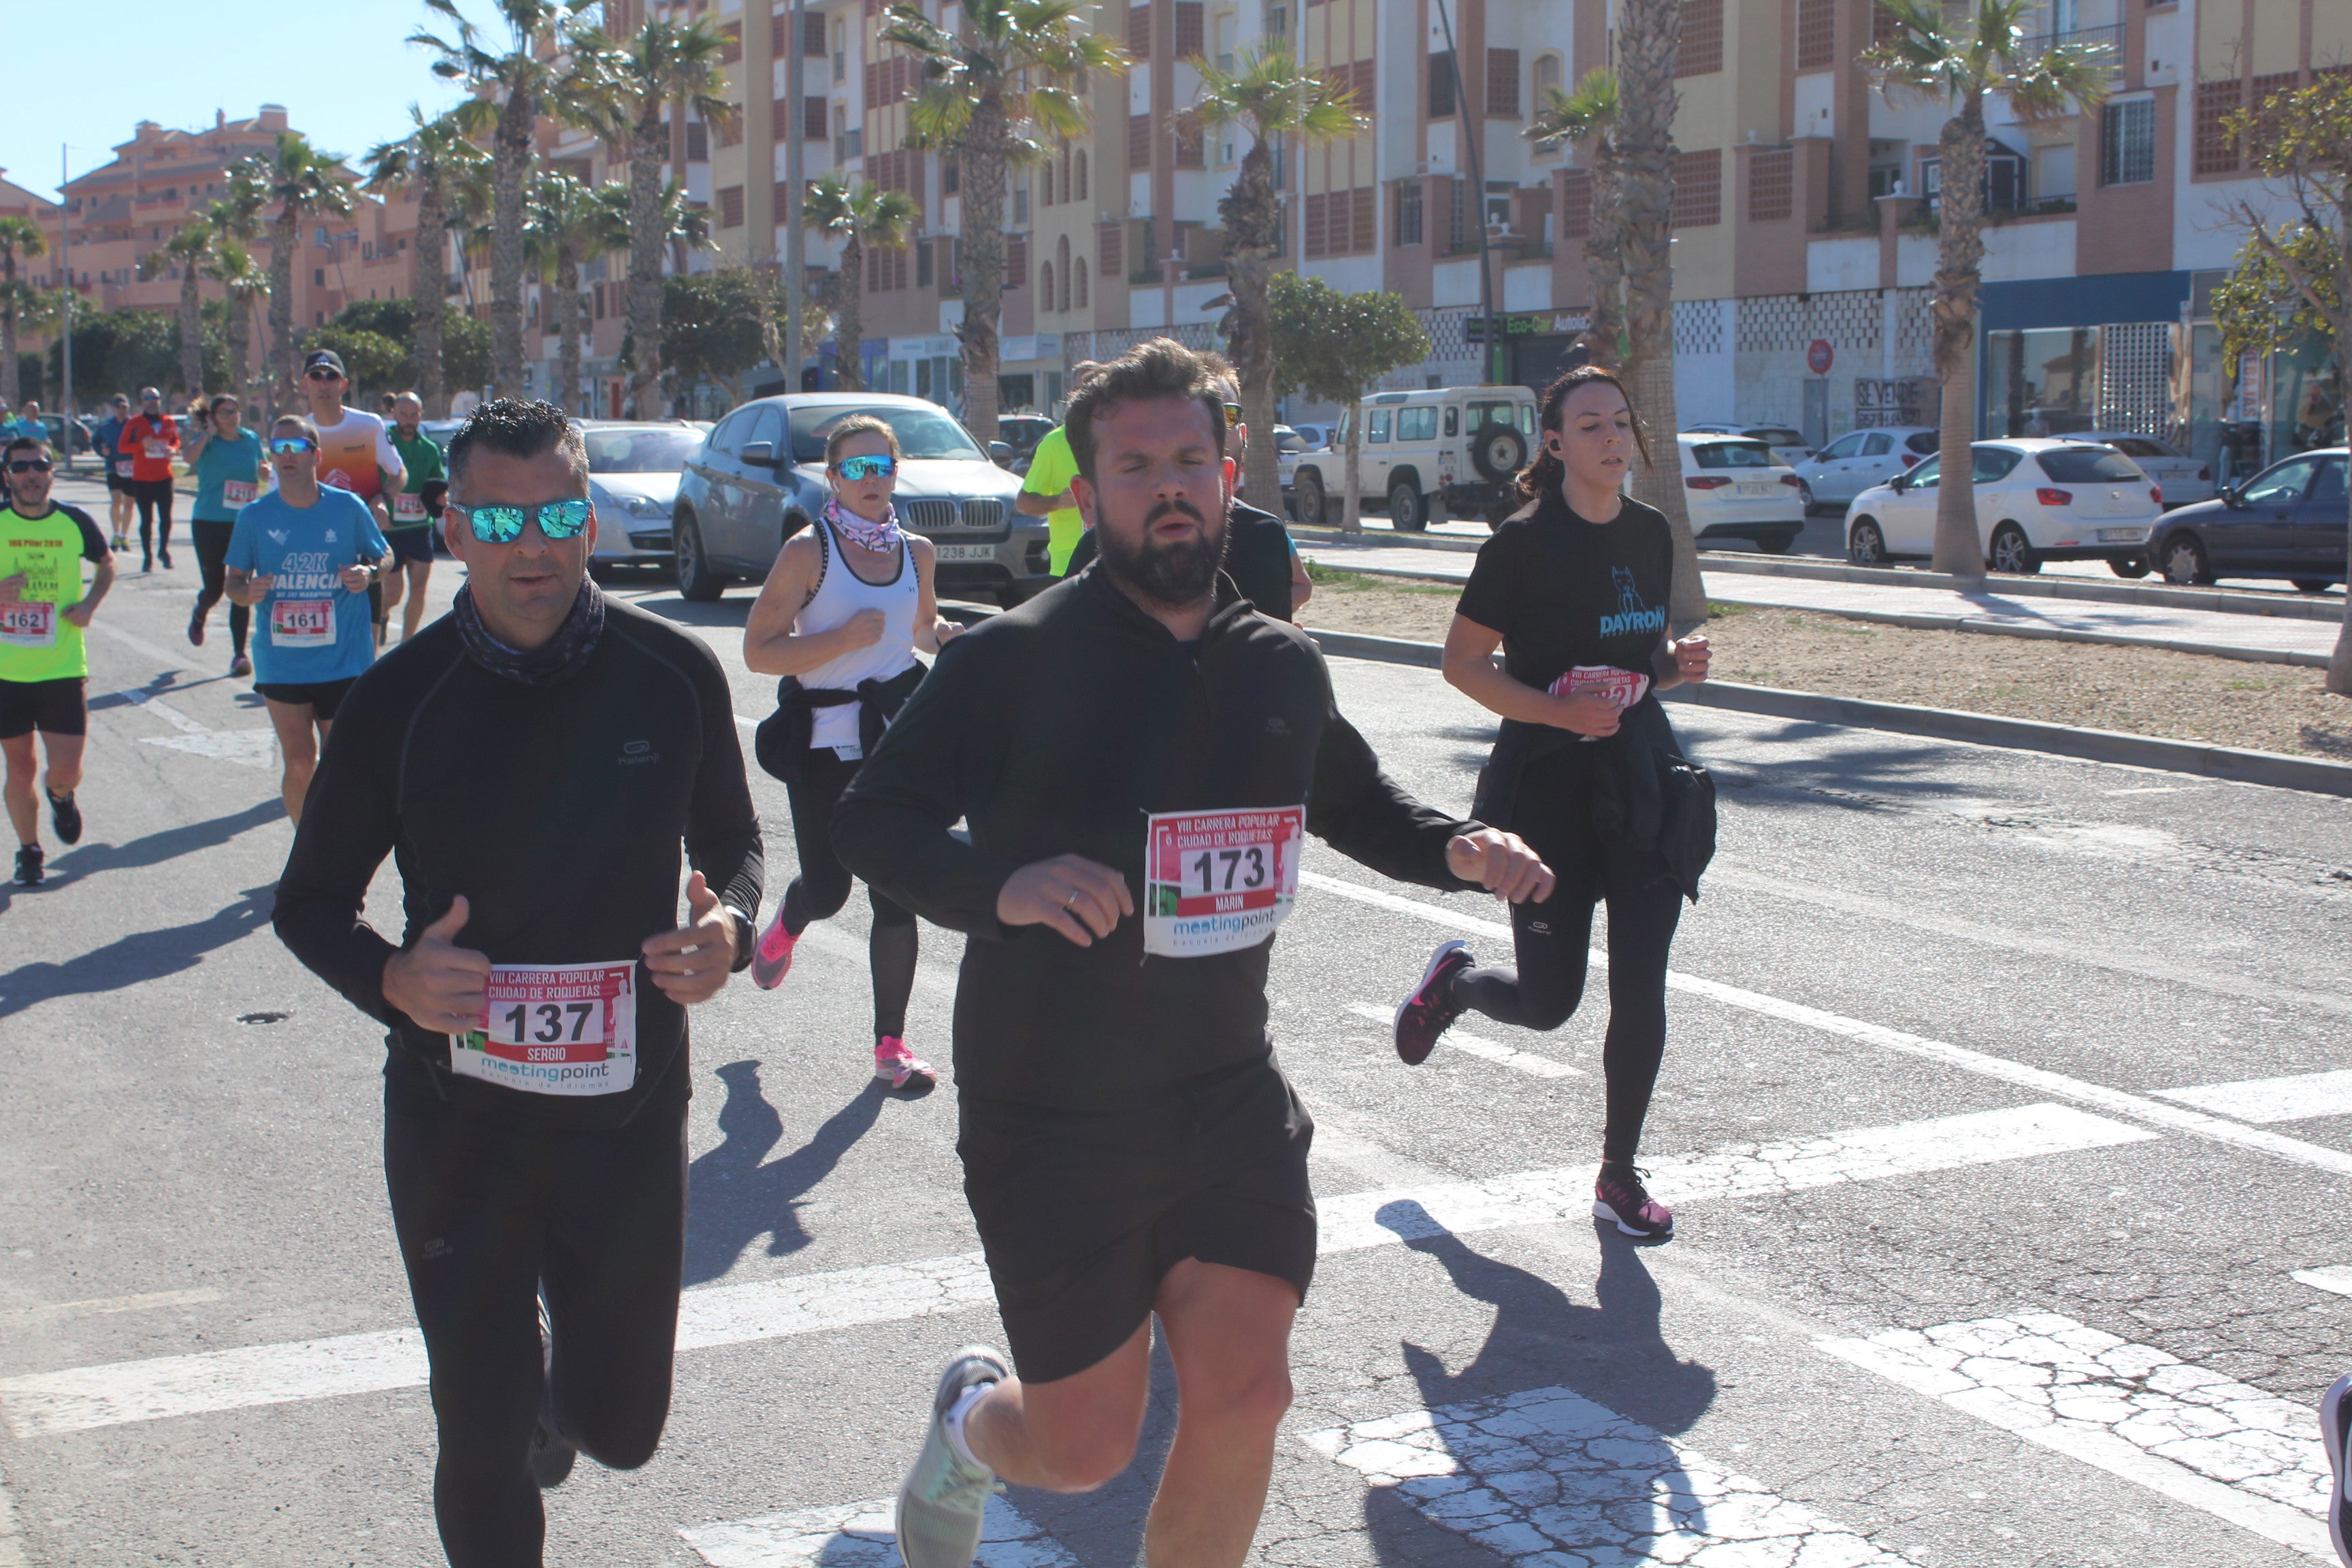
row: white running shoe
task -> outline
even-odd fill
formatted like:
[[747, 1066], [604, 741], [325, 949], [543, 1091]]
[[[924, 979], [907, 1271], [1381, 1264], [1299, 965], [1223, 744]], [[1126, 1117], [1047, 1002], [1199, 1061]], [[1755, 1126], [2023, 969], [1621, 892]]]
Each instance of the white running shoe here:
[[1003, 1489], [992, 1470], [961, 1458], [948, 1437], [946, 1417], [969, 1389], [982, 1384], [1009, 1380], [1012, 1372], [1001, 1354], [985, 1346], [972, 1345], [957, 1352], [940, 1378], [923, 1446], [899, 1492], [895, 1513], [896, 1536], [903, 1568], [970, 1568], [981, 1542], [988, 1496]]

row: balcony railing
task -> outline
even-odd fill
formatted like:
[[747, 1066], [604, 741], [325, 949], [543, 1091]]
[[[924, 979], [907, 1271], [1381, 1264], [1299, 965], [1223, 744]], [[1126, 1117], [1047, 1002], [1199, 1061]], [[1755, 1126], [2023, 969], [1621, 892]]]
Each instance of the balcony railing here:
[[2071, 45], [2103, 48], [2111, 67], [2121, 69], [2125, 39], [2125, 29], [2118, 25], [2086, 27], [2032, 36], [2021, 40], [2019, 53], [2022, 60], [2036, 60], [2056, 47]]

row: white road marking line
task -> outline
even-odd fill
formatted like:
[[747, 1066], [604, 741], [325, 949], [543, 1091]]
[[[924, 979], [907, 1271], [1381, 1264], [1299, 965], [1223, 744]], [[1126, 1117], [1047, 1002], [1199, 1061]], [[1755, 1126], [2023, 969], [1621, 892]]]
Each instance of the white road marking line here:
[[[1534, 1053], [1524, 1051], [1452, 1027], [1442, 1037], [1439, 1044], [1481, 1058], [1501, 1064], [1538, 1078], [1554, 1079], [1584, 1075], [1581, 1068]], [[1393, 1010], [1365, 1003], [1354, 1003], [1347, 1005], [1347, 1012], [1387, 1027], [1393, 1023]]]
[[[1724, 1005], [1999, 1079], [2036, 1093], [2075, 1101], [2165, 1129], [2257, 1152], [2336, 1174], [2352, 1176], [2352, 1152], [2326, 1147], [1979, 1051], [1865, 1022], [1675, 971], [1668, 971], [1667, 988], [1704, 996]], [[1508, 937], [1508, 929], [1436, 906], [1302, 870], [1301, 881], [1362, 902], [1417, 916], [1437, 925]], [[1605, 953], [1591, 950], [1591, 963], [1605, 968]]]
[[2266, 1123], [2312, 1119], [2352, 1113], [2352, 1068], [2153, 1091], [2160, 1098], [2251, 1122]]
[[[427, 1372], [420, 1335], [413, 1328], [122, 1363], [0, 1379], [0, 1407], [20, 1437], [421, 1386]], [[2042, 1104], [1753, 1145], [1654, 1163], [1651, 1189], [1670, 1203], [1757, 1196], [2137, 1142], [2155, 1134], [2063, 1106]], [[689, 1289], [681, 1299], [678, 1346], [681, 1352], [946, 1314], [993, 1304], [993, 1291], [982, 1258], [976, 1251], [919, 1261]], [[1471, 1182], [1409, 1185], [1320, 1200], [1320, 1251], [1338, 1254], [1439, 1234], [1580, 1219], [1590, 1214], [1592, 1167], [1580, 1165]]]
[[[2041, 1104], [1771, 1142], [1740, 1145], [1696, 1156], [1654, 1160], [1646, 1182], [1654, 1195], [1670, 1204], [1762, 1196], [2144, 1142], [2158, 1135], [2065, 1106]], [[1445, 1233], [1460, 1235], [1504, 1226], [1570, 1220], [1590, 1215], [1594, 1167], [1577, 1165], [1472, 1182], [1404, 1187], [1318, 1199], [1319, 1251], [1330, 1254]]]
[[2352, 1265], [2332, 1265], [2314, 1268], [2291, 1271], [2290, 1278], [2307, 1286], [2347, 1296], [2352, 1296]]
[[1565, 1388], [1553, 1386], [1303, 1435], [1307, 1447], [1366, 1476], [1373, 1488], [1391, 1488], [1433, 1522], [1473, 1541], [1507, 1562], [1542, 1568], [1662, 1563], [1712, 1568], [1907, 1568], [1906, 1561], [1703, 1455]]
[[181, 732], [173, 736], [142, 737], [141, 742], [257, 768], [268, 768], [273, 761], [276, 745], [274, 730], [266, 728], [234, 731], [214, 731], [151, 693], [138, 689], [129, 689], [114, 694], [164, 720]]
[[[894, 1525], [895, 1499], [795, 1511], [679, 1530], [679, 1533], [711, 1568], [900, 1568]], [[1078, 1568], [1077, 1559], [1000, 1496], [990, 1498], [974, 1568]]]
[[221, 1293], [211, 1289], [156, 1292], [56, 1303], [41, 1303], [12, 1310], [0, 1316], [58, 1317], [103, 1315], [206, 1303], [221, 1300]]
[[1816, 1342], [1818, 1349], [2024, 1437], [2306, 1554], [2333, 1558], [2323, 1516], [2331, 1476], [2312, 1411], [2147, 1346], [2137, 1345], [2053, 1313]]

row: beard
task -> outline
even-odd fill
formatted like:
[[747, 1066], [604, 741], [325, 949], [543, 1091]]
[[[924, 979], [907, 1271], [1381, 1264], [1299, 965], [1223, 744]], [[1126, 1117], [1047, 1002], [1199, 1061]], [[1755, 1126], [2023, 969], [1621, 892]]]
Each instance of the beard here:
[[[1224, 557], [1229, 534], [1224, 515], [1207, 521], [1188, 502], [1171, 500], [1160, 503], [1146, 516], [1138, 540], [1132, 543], [1121, 531], [1110, 526], [1098, 527], [1098, 549], [1104, 568], [1120, 586], [1134, 595], [1169, 608], [1186, 608], [1211, 595]], [[1201, 534], [1177, 543], [1155, 543], [1150, 531], [1159, 521], [1171, 514], [1188, 516], [1201, 524]]]

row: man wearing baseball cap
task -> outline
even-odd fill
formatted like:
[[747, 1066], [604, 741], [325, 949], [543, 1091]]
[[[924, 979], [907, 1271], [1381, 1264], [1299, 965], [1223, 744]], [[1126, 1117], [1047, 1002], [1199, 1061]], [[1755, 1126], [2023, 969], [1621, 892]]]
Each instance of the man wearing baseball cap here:
[[[367, 504], [381, 532], [394, 526], [386, 498], [404, 489], [405, 467], [382, 417], [343, 405], [352, 385], [338, 353], [321, 348], [306, 355], [300, 388], [320, 437], [318, 479], [321, 485], [352, 492]], [[369, 584], [372, 616], [380, 642], [385, 616], [381, 584]]]

